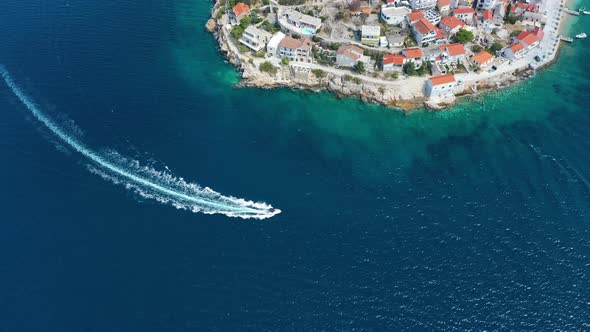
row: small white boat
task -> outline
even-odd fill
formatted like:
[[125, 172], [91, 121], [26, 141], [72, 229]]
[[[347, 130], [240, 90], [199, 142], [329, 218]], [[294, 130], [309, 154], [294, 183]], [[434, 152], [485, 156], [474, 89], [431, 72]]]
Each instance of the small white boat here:
[[579, 33], [581, 34], [577, 34], [575, 37], [578, 39], [582, 39], [587, 38], [587, 34], [585, 33]]
[[586, 15], [590, 15], [590, 11], [588, 11], [585, 10], [581, 12]]

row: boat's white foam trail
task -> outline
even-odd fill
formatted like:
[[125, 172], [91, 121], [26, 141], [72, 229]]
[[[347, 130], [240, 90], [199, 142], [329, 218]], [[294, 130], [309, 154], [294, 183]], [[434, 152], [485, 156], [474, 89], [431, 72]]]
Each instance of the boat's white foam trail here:
[[203, 188], [195, 184], [185, 182], [182, 178], [178, 178], [168, 173], [160, 172], [148, 167], [142, 166], [136, 161], [127, 159], [114, 152], [104, 153], [98, 153], [92, 150], [77, 139], [57, 123], [43, 113], [40, 109], [16, 84], [4, 66], [0, 64], [0, 73], [7, 85], [32, 114], [62, 141], [92, 162], [89, 168], [94, 172], [102, 176], [135, 191], [144, 197], [171, 204], [175, 207], [208, 214], [221, 214], [232, 217], [263, 219], [271, 217], [282, 212], [265, 203], [258, 203], [220, 194], [207, 187]]

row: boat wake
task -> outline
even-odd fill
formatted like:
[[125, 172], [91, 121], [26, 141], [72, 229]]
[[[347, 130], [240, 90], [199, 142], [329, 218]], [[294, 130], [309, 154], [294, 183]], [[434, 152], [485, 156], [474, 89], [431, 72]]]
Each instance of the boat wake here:
[[207, 187], [201, 187], [196, 184], [187, 182], [183, 179], [166, 172], [159, 171], [147, 166], [143, 166], [137, 161], [126, 158], [115, 152], [111, 151], [99, 153], [89, 148], [62, 126], [43, 113], [39, 107], [23, 91], [14, 81], [4, 66], [0, 64], [0, 74], [8, 86], [19, 100], [24, 104], [34, 117], [46, 126], [61, 141], [85, 157], [89, 162], [88, 167], [92, 172], [115, 183], [120, 184], [142, 196], [186, 210], [208, 214], [221, 214], [231, 217], [262, 219], [269, 218], [282, 212], [265, 203], [254, 202], [229, 196], [225, 196]]

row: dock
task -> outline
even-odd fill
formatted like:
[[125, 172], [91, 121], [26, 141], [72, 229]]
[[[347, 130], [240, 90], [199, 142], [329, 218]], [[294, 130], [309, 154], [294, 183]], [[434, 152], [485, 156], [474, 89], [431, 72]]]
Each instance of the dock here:
[[564, 36], [565, 35], [560, 35], [559, 38], [561, 41], [565, 41], [566, 42], [571, 43], [573, 42], [573, 38]]
[[580, 14], [580, 12], [578, 11], [572, 10], [568, 8], [563, 8], [564, 12], [575, 16], [579, 16]]

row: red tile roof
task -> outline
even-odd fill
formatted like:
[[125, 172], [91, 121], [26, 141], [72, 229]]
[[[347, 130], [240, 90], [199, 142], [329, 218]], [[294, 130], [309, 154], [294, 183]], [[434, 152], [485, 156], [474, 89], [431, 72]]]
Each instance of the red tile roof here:
[[438, 0], [437, 2], [439, 7], [440, 9], [440, 7], [449, 6], [450, 4], [450, 0]]
[[436, 28], [436, 37], [434, 38], [439, 39], [443, 39], [447, 37], [446, 32], [442, 29], [438, 28], [437, 30]]
[[337, 53], [340, 54], [344, 55], [352, 59], [357, 61], [361, 58], [364, 53], [363, 49], [357, 46], [353, 45], [346, 45], [338, 48]]
[[237, 3], [232, 9], [236, 17], [238, 17], [243, 14], [245, 14], [250, 15], [250, 11], [249, 6], [243, 3]]
[[385, 65], [390, 64], [399, 65], [403, 65], [405, 58], [403, 55], [397, 54], [384, 54], [383, 59], [383, 64]]
[[486, 21], [491, 21], [493, 17], [492, 11], [490, 10], [484, 10], [482, 14], [484, 23]]
[[310, 40], [305, 38], [301, 39], [296, 39], [289, 37], [284, 37], [279, 44], [280, 47], [291, 49], [299, 49], [297, 48], [309, 49], [311, 48], [311, 44]]
[[454, 56], [463, 55], [465, 54], [465, 50], [463, 45], [459, 43], [456, 43], [452, 44], [446, 44], [441, 46], [440, 49], [445, 52], [450, 56]]
[[413, 24], [416, 29], [423, 35], [424, 35], [436, 30], [436, 27], [426, 19], [422, 18]]
[[412, 23], [424, 18], [424, 12], [422, 11], [414, 11], [406, 15], [410, 23]]
[[470, 8], [466, 7], [468, 8], [458, 8], [454, 9], [453, 14], [474, 14], [475, 12], [473, 8]]
[[515, 43], [517, 44], [513, 44], [510, 48], [514, 54], [520, 51], [525, 49], [525, 47], [524, 45], [520, 43]]
[[443, 75], [435, 76], [431, 77], [430, 80], [433, 86], [441, 85], [444, 84], [453, 83], [455, 82], [455, 78], [454, 75], [450, 74], [445, 74], [447, 75]]
[[418, 48], [410, 48], [402, 51], [408, 59], [409, 58], [418, 58], [422, 57], [423, 53], [422, 54], [422, 49]]
[[450, 29], [452, 30], [458, 27], [462, 27], [466, 24], [464, 22], [457, 18], [452, 16], [447, 16], [443, 18], [442, 19], [440, 23], [440, 24], [444, 25]]
[[544, 30], [539, 27], [537, 27], [530, 32], [532, 33], [536, 36], [538, 40], [542, 40], [544, 37]]
[[538, 41], [537, 37], [532, 33], [523, 31], [517, 37], [518, 40], [524, 43], [529, 46], [533, 44]]
[[484, 64], [493, 59], [495, 57], [494, 56], [486, 51], [482, 51], [472, 57], [472, 60], [477, 63], [480, 64]]

